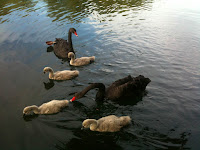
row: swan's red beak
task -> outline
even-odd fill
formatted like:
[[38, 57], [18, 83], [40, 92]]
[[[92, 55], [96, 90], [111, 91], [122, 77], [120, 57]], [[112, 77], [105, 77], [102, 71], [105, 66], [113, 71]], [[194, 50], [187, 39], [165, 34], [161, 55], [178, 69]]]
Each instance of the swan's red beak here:
[[77, 33], [75, 31], [74, 34], [78, 37]]
[[76, 100], [76, 98], [74, 96], [70, 101], [72, 102]]

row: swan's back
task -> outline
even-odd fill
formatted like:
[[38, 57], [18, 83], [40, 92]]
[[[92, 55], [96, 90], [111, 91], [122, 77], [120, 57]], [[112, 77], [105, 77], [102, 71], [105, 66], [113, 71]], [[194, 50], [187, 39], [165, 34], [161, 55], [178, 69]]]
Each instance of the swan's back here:
[[69, 80], [78, 76], [79, 75], [79, 71], [77, 70], [69, 71], [71, 70], [64, 70], [62, 71], [58, 71], [54, 73], [54, 79], [57, 80]]
[[86, 57], [76, 58], [73, 63], [70, 62], [71, 65], [77, 66], [81, 66], [89, 64], [95, 61], [95, 56], [90, 56], [92, 57]]
[[67, 100], [53, 100], [51, 101], [43, 104], [39, 107], [40, 113], [41, 114], [51, 114], [60, 112], [62, 108], [66, 107], [69, 103], [69, 101]]
[[120, 99], [124, 97], [128, 97], [135, 96], [139, 93], [142, 93], [146, 88], [146, 87], [151, 80], [148, 78], [143, 77], [145, 76], [139, 75], [138, 77], [134, 78], [129, 75], [129, 76], [126, 77], [118, 80], [116, 81], [107, 88], [106, 93], [106, 98], [107, 98], [111, 100], [116, 100]]
[[109, 87], [110, 88], [117, 87], [131, 81], [133, 81], [133, 77], [131, 77], [130, 75], [124, 78], [120, 79], [119, 79], [112, 83]]
[[71, 52], [75, 53], [72, 47], [70, 50], [70, 47], [67, 41], [68, 40], [65, 40], [61, 38], [56, 38], [55, 42], [56, 42], [54, 45], [54, 51], [55, 55], [61, 58], [68, 58], [68, 53]]
[[102, 118], [97, 121], [98, 126], [96, 130], [96, 131], [103, 132], [113, 132], [120, 131], [121, 128], [129, 124], [130, 124], [131, 118], [128, 116], [126, 116], [118, 117], [114, 115], [109, 115], [111, 116], [107, 116]]
[[145, 87], [152, 81], [148, 78], [146, 78], [142, 75], [140, 75], [134, 79], [137, 84], [138, 88], [142, 91], [143, 91], [147, 88]]

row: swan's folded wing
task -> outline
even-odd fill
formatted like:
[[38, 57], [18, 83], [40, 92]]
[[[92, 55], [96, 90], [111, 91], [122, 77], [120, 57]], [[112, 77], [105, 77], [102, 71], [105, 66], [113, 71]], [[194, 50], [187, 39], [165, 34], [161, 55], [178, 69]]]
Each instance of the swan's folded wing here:
[[110, 85], [111, 86], [107, 88], [109, 89], [111, 87], [116, 87], [124, 84], [128, 82], [133, 81], [133, 79], [130, 75], [126, 77], [121, 79], [117, 80]]
[[63, 74], [60, 72], [56, 72], [56, 74], [54, 74], [54, 79], [57, 80], [63, 80]]

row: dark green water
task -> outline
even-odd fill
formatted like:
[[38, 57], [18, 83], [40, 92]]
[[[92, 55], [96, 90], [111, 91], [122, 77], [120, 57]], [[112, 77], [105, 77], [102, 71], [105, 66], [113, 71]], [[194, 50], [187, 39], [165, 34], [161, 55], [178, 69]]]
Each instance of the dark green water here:
[[[114, 0], [103, 0], [99, 1], [85, 0], [22, 0], [1, 0], [0, 5], [0, 118], [0, 149], [4, 150], [65, 149], [124, 149], [129, 150], [146, 149], [187, 149], [198, 150], [200, 146], [199, 140], [200, 134], [200, 32], [200, 1], [160, 0]], [[129, 75], [136, 76], [140, 74], [150, 78], [152, 82], [147, 86], [147, 94], [136, 104], [130, 104], [124, 105], [108, 101], [98, 107], [94, 99], [96, 91], [91, 91], [83, 98], [74, 102], [57, 115], [42, 115], [25, 120], [22, 114], [23, 108], [30, 105], [39, 105], [54, 99], [71, 99], [74, 93], [81, 90], [91, 82], [102, 82], [107, 86], [118, 79]], [[96, 62], [90, 65], [76, 68], [69, 66], [68, 62], [64, 62], [56, 57], [53, 52], [48, 52], [45, 42], [49, 40], [53, 40], [57, 37], [66, 39], [69, 27], [76, 27], [79, 38], [73, 37], [73, 45], [78, 57], [96, 55]], [[81, 125], [82, 121], [87, 118], [99, 118], [110, 114], [131, 116], [132, 124], [118, 133], [99, 133], [86, 130], [82, 132]], [[80, 70], [80, 76], [74, 80], [59, 82], [49, 82], [47, 75], [42, 74], [44, 66], [51, 66], [54, 70], [75, 69]]]

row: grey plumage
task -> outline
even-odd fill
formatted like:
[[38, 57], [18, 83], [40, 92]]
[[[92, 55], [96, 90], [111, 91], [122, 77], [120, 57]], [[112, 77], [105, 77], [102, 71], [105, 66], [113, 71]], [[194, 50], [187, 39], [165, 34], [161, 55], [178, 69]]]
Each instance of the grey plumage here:
[[68, 54], [68, 58], [72, 59], [70, 61], [70, 65], [75, 66], [81, 66], [89, 64], [95, 61], [95, 56], [88, 57], [84, 57], [78, 58], [75, 59], [74, 53], [73, 52], [69, 52]]
[[71, 71], [70, 70], [66, 70], [54, 72], [52, 68], [48, 67], [45, 67], [43, 70], [44, 73], [49, 72], [49, 79], [58, 80], [69, 80], [74, 78], [78, 76], [79, 75], [79, 71], [75, 70]]
[[106, 132], [115, 132], [120, 131], [121, 128], [129, 124], [130, 124], [131, 120], [132, 119], [128, 116], [126, 116], [118, 117], [114, 115], [109, 115], [111, 116], [108, 116], [101, 118], [98, 120], [92, 119], [88, 119], [84, 120], [82, 124], [83, 128], [90, 128], [91, 131]]
[[52, 100], [52, 101], [45, 103], [38, 107], [39, 106], [34, 105], [25, 107], [23, 111], [24, 116], [25, 115], [29, 115], [33, 113], [36, 114], [52, 114], [60, 112], [62, 108], [66, 107], [67, 105], [68, 107], [69, 101], [67, 100]]

